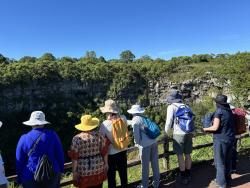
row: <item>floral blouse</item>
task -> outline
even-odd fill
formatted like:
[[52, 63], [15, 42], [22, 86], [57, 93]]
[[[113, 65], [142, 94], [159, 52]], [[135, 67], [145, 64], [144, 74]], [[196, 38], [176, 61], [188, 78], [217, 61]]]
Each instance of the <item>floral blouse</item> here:
[[86, 176], [97, 175], [103, 173], [105, 170], [105, 168], [103, 156], [107, 153], [108, 147], [107, 139], [100, 134], [99, 131], [94, 131], [90, 132], [83, 132], [74, 136], [72, 141], [71, 150], [69, 153], [70, 157], [74, 160], [77, 160], [77, 171], [80, 176]]

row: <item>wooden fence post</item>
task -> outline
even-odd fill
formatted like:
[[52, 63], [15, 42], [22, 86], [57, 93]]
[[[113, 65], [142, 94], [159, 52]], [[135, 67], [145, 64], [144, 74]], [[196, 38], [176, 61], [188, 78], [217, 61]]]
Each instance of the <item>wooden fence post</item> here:
[[166, 163], [165, 167], [168, 171], [170, 169], [169, 156], [169, 141], [168, 136], [164, 136], [163, 141], [164, 139], [163, 148], [164, 154], [164, 158]]

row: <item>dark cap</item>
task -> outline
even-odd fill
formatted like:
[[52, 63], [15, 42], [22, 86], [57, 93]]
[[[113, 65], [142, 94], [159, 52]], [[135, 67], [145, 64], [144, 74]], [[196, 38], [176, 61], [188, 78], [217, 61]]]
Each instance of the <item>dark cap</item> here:
[[217, 98], [214, 98], [214, 101], [217, 103], [224, 105], [228, 104], [227, 101], [227, 96], [225, 95], [219, 94], [215, 97]]

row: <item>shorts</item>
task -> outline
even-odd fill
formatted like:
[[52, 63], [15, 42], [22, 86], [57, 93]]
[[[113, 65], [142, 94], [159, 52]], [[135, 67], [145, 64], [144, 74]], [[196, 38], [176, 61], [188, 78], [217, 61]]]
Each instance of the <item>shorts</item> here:
[[191, 154], [192, 152], [192, 144], [193, 146], [192, 139], [193, 135], [191, 134], [182, 134], [184, 135], [180, 134], [174, 134], [173, 137], [173, 152], [177, 154], [178, 155], [187, 154]]

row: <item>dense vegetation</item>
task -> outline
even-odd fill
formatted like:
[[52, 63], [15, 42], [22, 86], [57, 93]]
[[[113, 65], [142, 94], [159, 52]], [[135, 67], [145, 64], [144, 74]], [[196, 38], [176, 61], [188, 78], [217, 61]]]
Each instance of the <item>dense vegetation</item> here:
[[[126, 110], [132, 103], [139, 102], [147, 107], [146, 114], [162, 126], [164, 125], [166, 110], [166, 106], [148, 106], [149, 102], [148, 85], [150, 81], [156, 81], [160, 78], [167, 78], [169, 81], [178, 83], [190, 79], [201, 77], [208, 73], [222, 82], [230, 82], [230, 91], [236, 96], [238, 104], [246, 99], [250, 92], [250, 53], [238, 53], [233, 55], [225, 54], [220, 54], [216, 55], [210, 54], [177, 57], [167, 61], [162, 59], [153, 59], [146, 55], [136, 59], [134, 54], [128, 50], [121, 53], [120, 59], [114, 59], [106, 61], [104, 57], [96, 57], [95, 52], [91, 51], [87, 52], [85, 56], [79, 59], [69, 57], [55, 58], [52, 54], [48, 53], [39, 58], [26, 56], [18, 60], [9, 59], [0, 54], [0, 85], [1, 91], [5, 92], [7, 88], [15, 88], [17, 85], [23, 88], [30, 85], [37, 87], [45, 88], [50, 85], [54, 85], [66, 82], [76, 81], [89, 88], [89, 92], [77, 94], [75, 98], [68, 99], [61, 93], [56, 91], [52, 91], [43, 98], [36, 99], [46, 104], [38, 110], [44, 111], [48, 120], [53, 123], [53, 128], [58, 132], [62, 140], [65, 150], [68, 148], [72, 137], [76, 132], [73, 125], [79, 122], [79, 118], [82, 113], [91, 113], [103, 119], [103, 117], [98, 108], [103, 104], [105, 99], [112, 98], [119, 100], [122, 110], [126, 115]], [[4, 122], [5, 126], [1, 129], [0, 146], [7, 161], [7, 165], [14, 169], [13, 162], [16, 144], [21, 134], [22, 134], [30, 129], [21, 125], [21, 122], [29, 118], [30, 112], [25, 109], [21, 111], [8, 113], [4, 111], [0, 111], [0, 119]], [[206, 97], [203, 103], [191, 105], [197, 117], [196, 119], [198, 128], [200, 123], [200, 116], [206, 112], [214, 108], [209, 97]], [[24, 107], [28, 96], [21, 98], [12, 98], [18, 103], [22, 102]], [[1, 97], [0, 99], [0, 106], [4, 105]]]

